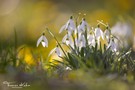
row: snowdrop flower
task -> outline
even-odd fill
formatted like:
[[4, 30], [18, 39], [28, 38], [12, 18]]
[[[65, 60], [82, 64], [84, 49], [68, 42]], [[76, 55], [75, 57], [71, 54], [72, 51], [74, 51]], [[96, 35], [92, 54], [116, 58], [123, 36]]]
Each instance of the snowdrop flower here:
[[62, 43], [66, 43], [64, 44], [69, 45], [73, 48], [74, 48], [74, 44], [72, 40], [68, 34], [68, 33], [63, 37], [62, 42]]
[[84, 17], [80, 26], [80, 30], [81, 28], [84, 32], [85, 30], [86, 28], [88, 32], [90, 27], [88, 24], [85, 19]]
[[108, 30], [108, 28], [104, 31], [104, 35], [108, 43], [110, 40], [111, 31]]
[[95, 38], [93, 34], [88, 34], [88, 44], [94, 47], [95, 45]]
[[67, 30], [69, 35], [71, 35], [74, 30], [76, 29], [75, 24], [73, 20], [73, 19], [72, 15], [65, 25], [62, 26], [59, 32], [60, 33], [65, 30]]
[[55, 52], [58, 56], [62, 56], [62, 54], [59, 47], [57, 46], [55, 50]]
[[37, 47], [38, 47], [40, 43], [41, 43], [43, 47], [48, 47], [48, 40], [46, 38], [44, 32], [43, 35], [38, 39], [37, 43]]
[[90, 29], [90, 27], [87, 22], [86, 22], [84, 18], [83, 17], [82, 23], [81, 21], [80, 25], [78, 25], [77, 30], [78, 28], [79, 37], [84, 31], [85, 33], [86, 28], [88, 33]]
[[98, 27], [96, 28], [95, 29], [95, 36], [97, 40], [99, 40], [101, 36], [102, 38], [103, 39], [104, 39], [104, 35], [102, 30]]
[[[78, 34], [79, 38], [83, 32], [82, 28], [81, 30], [81, 25], [82, 24], [78, 25], [76, 30], [74, 31], [76, 31], [75, 34], [79, 33]], [[77, 33], [77, 31], [78, 31], [78, 32]]]
[[62, 55], [62, 53], [59, 47], [58, 48], [58, 44], [54, 49], [51, 50], [48, 56], [52, 55], [54, 52], [59, 56], [61, 57]]
[[86, 41], [84, 35], [80, 35], [82, 36], [79, 38], [80, 47], [86, 47]]
[[115, 42], [114, 43], [114, 39], [111, 39], [111, 40], [108, 46], [107, 45], [107, 50], [110, 46], [110, 49], [114, 52], [118, 51], [117, 50], [117, 46]]

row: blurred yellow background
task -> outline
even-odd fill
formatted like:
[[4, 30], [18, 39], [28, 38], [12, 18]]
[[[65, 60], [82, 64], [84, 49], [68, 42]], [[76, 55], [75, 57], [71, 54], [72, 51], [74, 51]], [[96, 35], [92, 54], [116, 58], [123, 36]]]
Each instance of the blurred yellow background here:
[[111, 26], [122, 18], [123, 20], [128, 21], [130, 21], [135, 27], [135, 7], [134, 5], [135, 1], [133, 0], [85, 0], [0, 0], [0, 37], [1, 41], [11, 39], [14, 33], [14, 28], [18, 29], [17, 30], [18, 37], [19, 43], [29, 43], [29, 41], [36, 41], [36, 40], [41, 34], [43, 32], [44, 26], [47, 26], [57, 34], [61, 26], [67, 21], [71, 14], [76, 16], [79, 12], [87, 14], [86, 18], [89, 24], [92, 26], [96, 25], [98, 19], [99, 20], [103, 20], [111, 25]]

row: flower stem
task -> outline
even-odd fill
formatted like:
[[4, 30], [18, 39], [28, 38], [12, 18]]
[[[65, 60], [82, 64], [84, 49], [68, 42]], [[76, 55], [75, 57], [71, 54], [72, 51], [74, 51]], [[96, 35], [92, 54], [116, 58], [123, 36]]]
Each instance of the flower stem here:
[[58, 45], [61, 49], [66, 57], [68, 58], [68, 57], [65, 52], [61, 45], [53, 33], [47, 28], [46, 29], [49, 33], [56, 41]]

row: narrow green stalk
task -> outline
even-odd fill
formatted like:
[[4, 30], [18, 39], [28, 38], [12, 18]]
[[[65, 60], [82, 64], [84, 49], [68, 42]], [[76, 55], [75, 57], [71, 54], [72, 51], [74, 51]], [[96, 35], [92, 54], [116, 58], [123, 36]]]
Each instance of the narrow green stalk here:
[[74, 44], [75, 50], [76, 48], [75, 38], [73, 34], [72, 35], [72, 36]]
[[53, 38], [54, 38], [61, 49], [66, 57], [68, 58], [68, 57], [65, 52], [64, 50], [57, 39], [51, 31], [47, 28], [46, 29]]

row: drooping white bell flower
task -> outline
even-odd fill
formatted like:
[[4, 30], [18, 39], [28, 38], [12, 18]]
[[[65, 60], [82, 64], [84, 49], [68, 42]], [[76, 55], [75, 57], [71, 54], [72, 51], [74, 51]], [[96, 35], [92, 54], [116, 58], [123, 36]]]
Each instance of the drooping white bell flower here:
[[71, 37], [68, 35], [68, 33], [63, 37], [62, 42], [62, 43], [66, 43], [64, 44], [69, 45], [73, 48], [74, 48], [74, 44]]
[[114, 39], [111, 39], [109, 45], [107, 46], [107, 50], [110, 46], [110, 49], [114, 52], [118, 51], [117, 50], [117, 45], [114, 41]]
[[104, 36], [106, 39], [108, 43], [110, 41], [110, 37], [111, 33], [107, 28], [104, 32]]
[[101, 36], [102, 38], [103, 39], [104, 39], [104, 35], [102, 30], [98, 27], [96, 28], [95, 29], [95, 36], [97, 40], [99, 40]]
[[88, 34], [88, 44], [94, 47], [95, 45], [95, 38], [93, 34]]
[[[77, 29], [75, 33], [76, 35], [78, 33], [79, 38], [83, 32], [83, 30], [81, 28], [81, 24], [77, 26]], [[78, 31], [78, 32], [77, 33], [77, 31]]]
[[57, 46], [55, 50], [55, 52], [58, 56], [62, 56], [62, 54], [59, 47]]
[[90, 29], [90, 27], [84, 18], [83, 17], [81, 24], [80, 22], [80, 26], [79, 24], [77, 28], [78, 29], [79, 37], [81, 33], [82, 35], [82, 32], [85, 32], [86, 28], [88, 33]]
[[76, 29], [74, 21], [72, 15], [65, 25], [62, 26], [59, 32], [60, 33], [65, 30], [67, 30], [69, 35], [71, 35], [74, 30]]
[[86, 28], [88, 32], [90, 28], [90, 27], [86, 21], [84, 17], [80, 26], [80, 27], [84, 32], [85, 30]]
[[62, 43], [66, 43], [67, 45], [70, 44], [66, 42], [69, 41], [69, 37], [68, 33], [63, 37], [62, 42]]
[[80, 35], [82, 36], [79, 38], [80, 47], [86, 47], [86, 41], [84, 35]]
[[48, 47], [48, 42], [47, 37], [46, 39], [44, 32], [43, 35], [38, 39], [37, 43], [37, 47], [38, 47], [40, 43], [41, 43], [43, 47]]
[[62, 56], [62, 52], [58, 46], [58, 45], [53, 49], [51, 50], [48, 56], [52, 55], [54, 52], [60, 57]]

